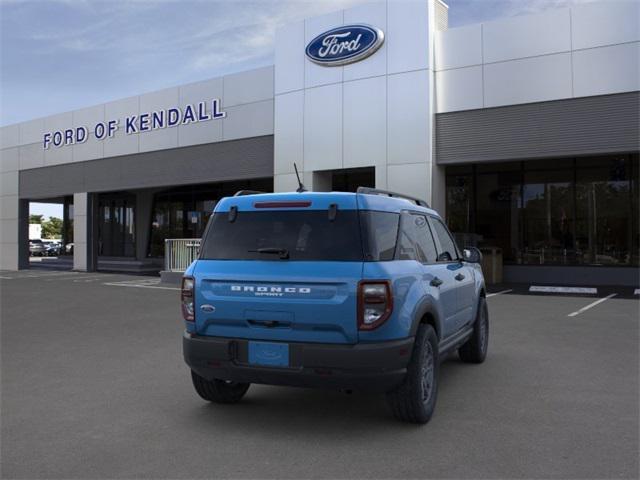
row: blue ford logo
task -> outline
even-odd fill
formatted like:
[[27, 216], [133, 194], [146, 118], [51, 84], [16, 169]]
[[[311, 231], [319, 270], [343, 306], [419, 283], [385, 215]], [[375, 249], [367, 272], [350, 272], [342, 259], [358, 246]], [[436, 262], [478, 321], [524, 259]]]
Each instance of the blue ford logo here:
[[338, 66], [359, 61], [374, 53], [384, 43], [384, 34], [382, 30], [366, 25], [350, 25], [336, 28], [323, 33], [312, 40], [306, 47], [306, 55], [312, 61], [323, 66]]

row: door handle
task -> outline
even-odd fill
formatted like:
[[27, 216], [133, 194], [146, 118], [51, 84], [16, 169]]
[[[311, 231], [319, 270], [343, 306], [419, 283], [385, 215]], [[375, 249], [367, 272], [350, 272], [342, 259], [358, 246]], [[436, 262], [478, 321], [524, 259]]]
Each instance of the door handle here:
[[462, 281], [465, 277], [462, 273], [458, 273], [454, 278], [458, 281]]
[[444, 282], [437, 277], [435, 277], [431, 280], [430, 284], [431, 286], [438, 287]]

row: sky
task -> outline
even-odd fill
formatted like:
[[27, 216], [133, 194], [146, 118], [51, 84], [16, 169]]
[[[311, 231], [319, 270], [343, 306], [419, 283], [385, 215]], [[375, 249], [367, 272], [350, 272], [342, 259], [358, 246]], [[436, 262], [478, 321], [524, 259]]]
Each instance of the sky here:
[[[0, 125], [6, 125], [98, 104], [142, 93], [272, 64], [275, 32], [279, 26], [313, 16], [366, 3], [373, 0], [28, 0], [0, 0]], [[593, 0], [449, 0], [449, 26], [454, 27], [517, 15], [533, 13]], [[61, 207], [42, 204], [32, 204], [33, 213], [61, 216]]]
[[[98, 104], [146, 92], [206, 79], [229, 73], [272, 64], [275, 32], [279, 26], [308, 17], [365, 3], [372, 0], [263, 0], [255, 1], [233, 0], [0, 0], [0, 126]], [[537, 12], [591, 0], [448, 0], [451, 27], [510, 16]]]

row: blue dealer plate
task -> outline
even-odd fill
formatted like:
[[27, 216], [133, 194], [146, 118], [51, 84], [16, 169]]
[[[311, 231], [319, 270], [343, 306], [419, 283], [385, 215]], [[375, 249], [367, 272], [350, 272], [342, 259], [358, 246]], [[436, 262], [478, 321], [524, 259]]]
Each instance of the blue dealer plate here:
[[289, 345], [284, 343], [259, 342], [253, 341], [249, 341], [248, 352], [248, 358], [249, 364], [257, 365], [281, 367], [289, 367]]

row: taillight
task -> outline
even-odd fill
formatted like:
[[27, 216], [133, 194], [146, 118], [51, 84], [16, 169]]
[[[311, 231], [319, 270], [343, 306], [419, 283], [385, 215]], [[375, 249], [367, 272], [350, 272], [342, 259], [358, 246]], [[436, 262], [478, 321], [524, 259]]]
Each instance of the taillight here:
[[193, 322], [194, 320], [194, 290], [195, 282], [193, 277], [183, 277], [182, 280], [181, 295], [181, 299], [182, 313], [185, 320]]
[[393, 299], [391, 289], [391, 285], [389, 281], [361, 281], [358, 286], [358, 328], [361, 330], [372, 330], [378, 327], [390, 317], [393, 307]]

